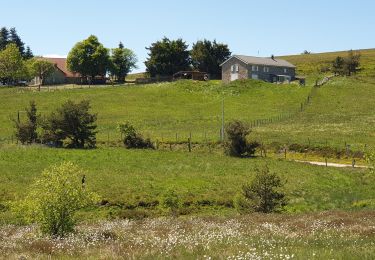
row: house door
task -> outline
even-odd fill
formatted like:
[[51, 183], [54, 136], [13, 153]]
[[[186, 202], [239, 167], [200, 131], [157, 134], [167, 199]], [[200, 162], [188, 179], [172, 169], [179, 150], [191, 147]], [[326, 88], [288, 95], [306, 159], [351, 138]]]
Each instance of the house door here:
[[231, 73], [231, 81], [233, 81], [237, 80], [239, 76], [238, 77], [238, 73]]

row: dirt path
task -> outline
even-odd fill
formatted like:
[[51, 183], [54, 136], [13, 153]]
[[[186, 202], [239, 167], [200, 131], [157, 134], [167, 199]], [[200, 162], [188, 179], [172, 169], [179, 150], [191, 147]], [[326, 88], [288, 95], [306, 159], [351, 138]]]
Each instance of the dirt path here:
[[368, 168], [368, 166], [359, 165], [355, 165], [355, 167], [354, 167], [350, 164], [346, 164], [332, 163], [328, 163], [326, 164], [325, 162], [307, 161], [297, 160], [293, 160], [296, 162], [305, 163], [314, 165], [323, 166], [331, 167], [342, 168], [348, 167], [359, 168]]

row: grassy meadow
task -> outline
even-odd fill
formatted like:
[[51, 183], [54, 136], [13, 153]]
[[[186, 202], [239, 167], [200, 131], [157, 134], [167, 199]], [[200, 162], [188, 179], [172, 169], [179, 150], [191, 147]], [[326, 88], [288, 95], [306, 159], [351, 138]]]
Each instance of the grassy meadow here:
[[0, 149], [0, 184], [3, 221], [8, 222], [14, 220], [7, 207], [7, 202], [14, 201], [23, 197], [31, 182], [41, 174], [42, 170], [52, 165], [58, 164], [64, 161], [72, 161], [87, 171], [87, 184], [89, 188], [97, 192], [105, 203], [83, 213], [82, 218], [102, 218], [127, 216], [129, 209], [134, 209], [147, 216], [163, 215], [158, 206], [161, 197], [169, 189], [175, 190], [182, 202], [181, 214], [207, 214], [232, 215], [237, 213], [233, 203], [234, 196], [241, 192], [242, 185], [251, 181], [255, 173], [255, 169], [267, 165], [271, 171], [277, 172], [285, 181], [284, 189], [289, 199], [288, 212], [302, 212], [341, 209], [356, 210], [362, 208], [375, 208], [375, 176], [368, 174], [366, 170], [348, 168], [344, 169], [321, 167], [281, 160], [263, 158], [253, 159], [241, 159], [228, 157], [221, 154], [211, 153], [191, 153], [179, 151], [149, 151], [145, 150], [135, 151], [118, 148], [103, 148], [95, 150], [82, 150], [54, 149], [39, 147], [11, 147]]

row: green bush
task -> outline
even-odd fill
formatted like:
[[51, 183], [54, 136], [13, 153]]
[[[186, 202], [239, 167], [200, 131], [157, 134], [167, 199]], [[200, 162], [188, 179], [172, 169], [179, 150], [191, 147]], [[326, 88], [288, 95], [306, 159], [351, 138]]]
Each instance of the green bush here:
[[43, 233], [48, 234], [54, 237], [62, 237], [74, 230], [75, 222], [75, 214], [79, 209], [91, 205], [98, 200], [98, 196], [94, 193], [90, 192], [85, 186], [84, 179], [85, 173], [75, 165], [69, 162], [65, 162], [58, 166], [54, 166], [43, 171], [42, 176], [32, 184], [31, 189], [25, 199], [19, 202], [14, 205], [14, 210], [18, 213], [28, 222], [35, 222], [39, 224]]
[[91, 107], [89, 101], [85, 100], [76, 103], [69, 100], [54, 112], [44, 121], [42, 126], [44, 131], [43, 140], [52, 144], [55, 146], [62, 146], [66, 140], [69, 148], [82, 148], [86, 147], [90, 148], [94, 148], [96, 144], [96, 125], [97, 115], [89, 112]]
[[228, 123], [225, 128], [227, 140], [224, 146], [226, 154], [230, 156], [239, 157], [245, 157], [254, 156], [256, 149], [259, 145], [257, 142], [248, 142], [247, 137], [251, 131], [248, 125], [240, 121], [233, 121]]
[[241, 206], [245, 206], [254, 211], [259, 212], [265, 213], [278, 212], [282, 210], [287, 204], [285, 194], [280, 191], [280, 189], [283, 185], [280, 177], [275, 174], [270, 172], [268, 166], [257, 170], [257, 174], [253, 180], [249, 185], [244, 185], [242, 189], [243, 196], [246, 200], [246, 204]]
[[179, 196], [176, 194], [174, 190], [169, 190], [162, 196], [160, 205], [163, 210], [167, 210], [172, 216], [176, 216], [180, 207], [180, 203], [181, 204]]
[[123, 123], [118, 125], [118, 128], [124, 137], [123, 138], [123, 142], [126, 148], [129, 149], [154, 149], [154, 147], [150, 139], [145, 139], [138, 133], [137, 132], [133, 125], [127, 122], [128, 123]]

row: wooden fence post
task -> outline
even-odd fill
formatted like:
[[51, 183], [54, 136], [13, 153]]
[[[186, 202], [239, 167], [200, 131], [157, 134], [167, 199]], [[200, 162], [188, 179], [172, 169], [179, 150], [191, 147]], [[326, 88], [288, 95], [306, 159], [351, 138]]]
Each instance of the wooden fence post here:
[[192, 139], [188, 138], [188, 149], [190, 153], [191, 151], [191, 140]]

